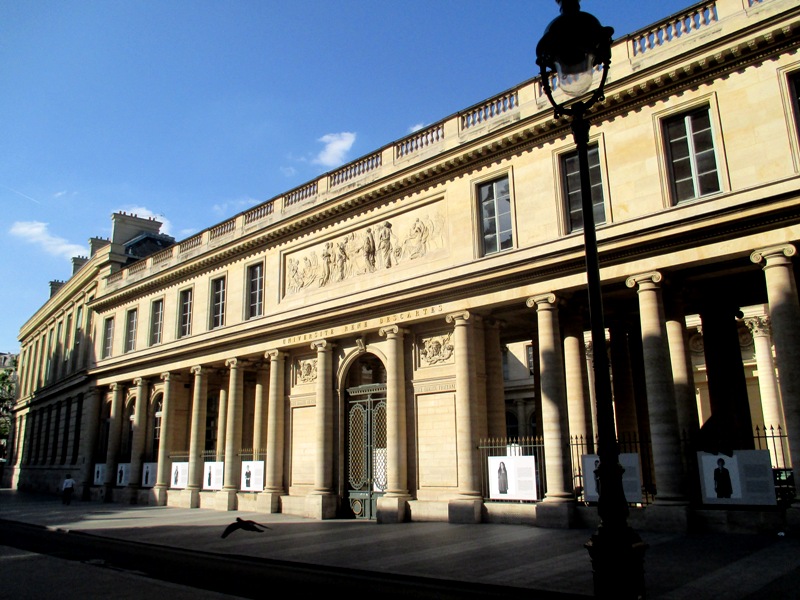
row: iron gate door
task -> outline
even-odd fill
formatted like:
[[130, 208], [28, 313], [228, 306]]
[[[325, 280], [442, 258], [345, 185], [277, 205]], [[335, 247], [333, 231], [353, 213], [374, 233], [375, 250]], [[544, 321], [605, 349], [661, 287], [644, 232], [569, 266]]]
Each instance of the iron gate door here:
[[386, 425], [386, 384], [370, 384], [347, 389], [349, 396], [348, 423], [348, 498], [350, 507], [357, 519], [375, 519], [377, 512], [377, 499], [384, 494], [387, 486]]

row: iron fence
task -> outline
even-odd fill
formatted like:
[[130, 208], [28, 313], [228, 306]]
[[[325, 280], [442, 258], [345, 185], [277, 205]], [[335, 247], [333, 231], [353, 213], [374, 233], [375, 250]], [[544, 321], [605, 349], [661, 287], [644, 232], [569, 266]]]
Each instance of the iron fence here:
[[[490, 498], [490, 489], [488, 461], [488, 457], [511, 456], [531, 456], [535, 457], [536, 470], [535, 471], [537, 498], [542, 499], [546, 491], [544, 444], [541, 437], [522, 437], [518, 438], [492, 438], [481, 440], [478, 447], [481, 467], [481, 477], [482, 495], [485, 502], [508, 502], [512, 500]], [[536, 500], [513, 500], [513, 502], [524, 503], [530, 503]]]

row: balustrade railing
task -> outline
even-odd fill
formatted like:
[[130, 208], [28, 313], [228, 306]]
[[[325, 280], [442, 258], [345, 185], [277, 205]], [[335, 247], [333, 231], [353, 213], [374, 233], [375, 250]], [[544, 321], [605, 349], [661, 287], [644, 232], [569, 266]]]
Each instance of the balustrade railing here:
[[293, 190], [284, 195], [283, 200], [284, 208], [291, 206], [316, 195], [318, 191], [318, 182], [315, 181], [309, 184]]
[[444, 138], [444, 124], [440, 123], [429, 128], [418, 132], [398, 142], [395, 146], [395, 157], [399, 159], [411, 155], [443, 140]]
[[265, 203], [264, 203], [249, 211], [244, 216], [244, 223], [247, 225], [273, 214], [274, 210], [274, 201], [270, 201]]
[[481, 124], [509, 112], [518, 107], [518, 92], [515, 90], [495, 97], [480, 105], [474, 107], [461, 114], [461, 128], [464, 130]]
[[632, 51], [632, 56], [637, 56], [664, 46], [673, 41], [709, 26], [718, 21], [716, 1], [711, 1], [694, 7], [654, 26], [632, 35], [630, 40]]
[[228, 221], [218, 225], [209, 230], [209, 235], [210, 239], [215, 239], [219, 237], [223, 236], [234, 231], [236, 222], [234, 218]]
[[331, 174], [329, 178], [330, 187], [341, 185], [351, 180], [361, 176], [382, 166], [382, 154], [379, 152], [349, 164]]
[[202, 233], [186, 240], [180, 243], [180, 252], [183, 253], [187, 252], [194, 248], [199, 247], [202, 243]]

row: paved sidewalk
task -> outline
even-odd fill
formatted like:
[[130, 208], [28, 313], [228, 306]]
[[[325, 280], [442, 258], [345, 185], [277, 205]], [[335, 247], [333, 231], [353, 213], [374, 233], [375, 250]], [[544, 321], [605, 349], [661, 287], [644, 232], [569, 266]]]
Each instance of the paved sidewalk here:
[[[589, 530], [550, 530], [521, 525], [452, 525], [444, 523], [412, 523], [389, 525], [351, 521], [316, 521], [292, 516], [163, 507], [127, 506], [76, 501], [64, 507], [58, 498], [0, 490], [0, 519], [111, 538], [223, 555], [259, 558], [450, 581], [497, 585], [590, 597], [592, 593], [591, 565], [584, 544], [593, 533]], [[649, 547], [644, 561], [648, 600], [711, 599], [800, 598], [800, 540], [787, 535], [711, 534], [684, 535], [638, 532]], [[237, 517], [254, 520], [269, 528], [261, 533], [238, 531], [223, 539], [221, 533]]]

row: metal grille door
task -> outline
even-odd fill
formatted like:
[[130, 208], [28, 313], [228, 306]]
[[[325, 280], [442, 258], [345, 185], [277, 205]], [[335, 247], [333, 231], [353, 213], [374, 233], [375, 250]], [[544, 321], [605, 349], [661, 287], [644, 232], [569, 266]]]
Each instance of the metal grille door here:
[[348, 389], [349, 397], [348, 424], [348, 496], [349, 504], [356, 518], [373, 519], [376, 515], [377, 500], [385, 492], [387, 484], [386, 425], [386, 384], [373, 384]]

